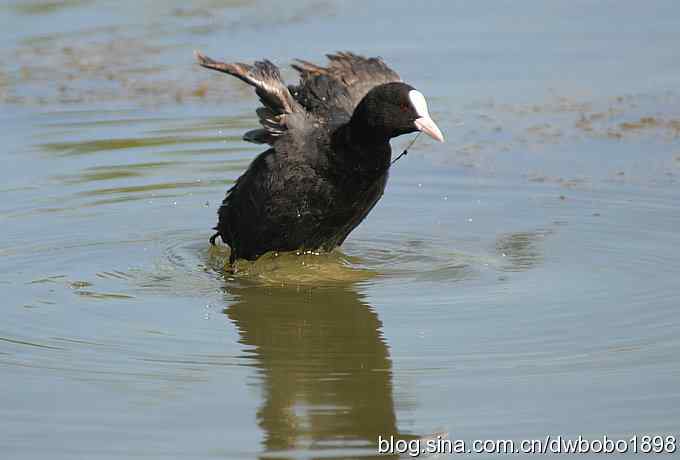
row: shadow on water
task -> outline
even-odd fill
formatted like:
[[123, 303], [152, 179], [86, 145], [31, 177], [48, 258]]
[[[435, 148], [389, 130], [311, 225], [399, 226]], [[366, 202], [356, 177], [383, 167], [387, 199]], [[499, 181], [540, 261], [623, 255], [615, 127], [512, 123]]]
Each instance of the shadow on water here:
[[264, 287], [260, 285], [228, 287], [231, 305], [223, 311], [235, 325], [253, 367], [259, 370], [263, 399], [257, 413], [257, 421], [264, 433], [264, 448], [267, 453], [308, 449], [366, 449], [374, 453], [378, 436], [398, 435], [393, 395], [392, 370], [389, 347], [382, 333], [382, 324], [377, 314], [354, 285], [346, 283], [330, 287], [302, 288]]
[[311, 252], [303, 253], [287, 252], [283, 253], [271, 252], [265, 254], [256, 261], [238, 260], [231, 266], [229, 262], [229, 249], [227, 245], [210, 246], [208, 253], [207, 266], [219, 273], [229, 273], [228, 277], [234, 276], [249, 282], [255, 282], [260, 285], [289, 286], [314, 286], [363, 281], [370, 279], [378, 275], [376, 271], [364, 267], [359, 258], [346, 255], [338, 249], [328, 253], [321, 253]]
[[544, 252], [542, 246], [543, 240], [553, 232], [550, 230], [537, 230], [535, 231], [525, 231], [502, 234], [497, 237], [496, 244], [496, 253], [503, 258], [507, 258], [508, 264], [502, 268], [505, 271], [526, 271], [542, 263], [544, 259]]

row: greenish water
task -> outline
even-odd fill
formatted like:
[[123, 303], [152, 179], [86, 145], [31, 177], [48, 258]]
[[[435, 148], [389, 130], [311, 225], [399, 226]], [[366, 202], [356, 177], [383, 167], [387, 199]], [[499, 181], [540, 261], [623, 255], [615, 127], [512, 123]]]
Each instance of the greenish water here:
[[[628, 438], [634, 434], [680, 435], [680, 288], [680, 113], [679, 8], [674, 2], [431, 2], [414, 9], [412, 2], [268, 2], [207, 0], [194, 2], [65, 1], [4, 2], [0, 7], [0, 119], [2, 130], [0, 181], [0, 451], [2, 458], [354, 458], [375, 456], [378, 435], [411, 439], [445, 432], [453, 439], [531, 439], [551, 436]], [[339, 252], [327, 255], [279, 256], [240, 266], [239, 276], [223, 270], [226, 253], [207, 244], [223, 193], [261, 149], [239, 138], [256, 124], [256, 98], [246, 86], [193, 65], [193, 48], [220, 58], [247, 61], [267, 56], [283, 67], [295, 57], [321, 62], [322, 54], [340, 49], [381, 56], [426, 97], [448, 143], [439, 145], [422, 138], [392, 172], [385, 197]], [[395, 151], [407, 145], [407, 137], [394, 141]]]

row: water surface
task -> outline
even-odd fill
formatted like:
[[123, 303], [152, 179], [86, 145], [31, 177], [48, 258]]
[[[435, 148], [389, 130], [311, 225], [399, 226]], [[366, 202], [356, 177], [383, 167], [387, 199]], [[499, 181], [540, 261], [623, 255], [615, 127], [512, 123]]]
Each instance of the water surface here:
[[[680, 270], [680, 120], [679, 7], [673, 2], [430, 2], [416, 9], [411, 2], [371, 3], [308, 1], [294, 3], [204, 0], [198, 2], [10, 1], [0, 6], [0, 121], [3, 125], [0, 178], [0, 307], [0, 450], [5, 458], [353, 458], [374, 456], [377, 437], [393, 435], [408, 439], [443, 432], [456, 439], [533, 439], [551, 435], [622, 438], [644, 433], [680, 435], [680, 292], [677, 287]], [[222, 195], [261, 148], [240, 141], [242, 133], [256, 126], [256, 97], [243, 84], [197, 68], [192, 61], [193, 48], [220, 58], [248, 61], [267, 56], [282, 66], [297, 57], [320, 62], [324, 53], [344, 49], [382, 57], [425, 94], [448, 143], [439, 145], [422, 138], [392, 172], [385, 197], [338, 253], [268, 258], [234, 275], [224, 269], [225, 252], [209, 248], [208, 241]], [[393, 142], [396, 151], [409, 143], [406, 136]]]

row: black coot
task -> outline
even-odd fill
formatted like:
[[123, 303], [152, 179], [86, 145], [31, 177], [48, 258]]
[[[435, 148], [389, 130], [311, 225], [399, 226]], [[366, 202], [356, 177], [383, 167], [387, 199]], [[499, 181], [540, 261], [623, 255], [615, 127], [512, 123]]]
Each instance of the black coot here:
[[329, 55], [329, 67], [321, 67], [302, 60], [293, 65], [302, 78], [297, 86], [286, 86], [281, 79], [278, 68], [268, 60], [247, 64], [218, 62], [196, 52], [199, 65], [232, 75], [253, 86], [262, 104], [257, 110], [262, 128], [247, 132], [243, 139], [255, 143], [268, 144], [272, 147], [257, 156], [228, 192], [218, 212], [219, 220], [211, 242], [218, 236], [231, 247], [230, 262], [241, 258], [253, 260], [269, 251], [329, 251], [342, 244], [350, 232], [363, 220], [383, 194], [391, 158], [390, 138], [419, 130], [442, 142], [443, 134], [430, 117], [424, 96], [405, 82], [379, 58], [367, 58], [346, 52]]

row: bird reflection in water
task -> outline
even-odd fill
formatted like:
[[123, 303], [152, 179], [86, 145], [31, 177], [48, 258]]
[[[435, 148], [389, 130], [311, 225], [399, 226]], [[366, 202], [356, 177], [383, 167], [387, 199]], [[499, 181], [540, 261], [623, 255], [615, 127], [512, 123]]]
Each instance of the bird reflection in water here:
[[330, 287], [304, 288], [275, 288], [259, 286], [228, 288], [235, 300], [224, 312], [235, 325], [252, 365], [258, 369], [264, 399], [257, 413], [258, 424], [264, 432], [264, 448], [266, 452], [308, 449], [375, 449], [378, 436], [398, 435], [393, 397], [391, 364], [388, 346], [381, 333], [382, 323], [373, 309], [352, 284]]

